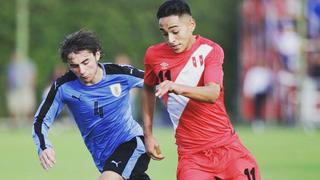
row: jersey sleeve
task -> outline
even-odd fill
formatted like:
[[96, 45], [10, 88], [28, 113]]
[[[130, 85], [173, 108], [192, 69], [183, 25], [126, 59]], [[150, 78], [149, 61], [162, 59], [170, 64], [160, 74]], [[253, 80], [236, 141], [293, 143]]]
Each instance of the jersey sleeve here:
[[204, 83], [206, 84], [210, 82], [213, 82], [220, 85], [221, 86], [223, 86], [223, 69], [222, 65], [224, 60], [224, 54], [223, 50], [219, 45], [215, 45], [212, 51], [207, 58], [206, 61], [204, 73]]
[[132, 88], [141, 88], [143, 87], [143, 83], [144, 71], [133, 66], [128, 66], [125, 68], [128, 68], [130, 72], [130, 75], [126, 78], [128, 78], [129, 86]]
[[61, 92], [58, 88], [56, 82], [51, 86], [51, 87], [46, 97], [42, 102], [39, 107], [34, 117], [34, 119], [32, 131], [32, 137], [37, 148], [38, 155], [39, 154], [44, 150], [49, 147], [52, 147], [52, 143], [49, 141], [48, 136], [48, 131], [50, 127], [63, 108], [64, 104], [61, 97]]
[[149, 50], [148, 49], [145, 55], [144, 62], [144, 72], [145, 70], [144, 77], [144, 83], [150, 86], [155, 86], [157, 82], [157, 77], [154, 72], [152, 66], [150, 62], [151, 62], [151, 58], [149, 54]]

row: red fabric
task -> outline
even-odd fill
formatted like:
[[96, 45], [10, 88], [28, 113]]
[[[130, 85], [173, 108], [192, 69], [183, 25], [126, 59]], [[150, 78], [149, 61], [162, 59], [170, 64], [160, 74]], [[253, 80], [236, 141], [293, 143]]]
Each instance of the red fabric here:
[[[152, 46], [147, 50], [144, 61], [145, 67], [145, 74], [144, 79], [146, 84], [151, 85], [158, 85], [161, 79], [158, 75], [162, 73], [162, 79], [168, 79], [164, 72], [170, 70], [171, 80], [175, 81], [178, 75], [190, 58], [190, 57], [201, 45], [205, 44], [211, 46], [212, 49], [205, 59], [205, 65], [203, 73], [197, 86], [203, 86], [209, 82], [220, 84], [221, 88], [221, 92], [216, 102], [212, 104], [193, 100], [190, 99], [179, 119], [179, 123], [176, 132], [176, 142], [179, 154], [192, 153], [207, 148], [208, 146], [221, 145], [226, 144], [234, 132], [225, 108], [224, 102], [223, 81], [223, 72], [222, 67], [224, 55], [221, 47], [217, 44], [209, 40], [198, 35], [195, 42], [189, 51], [178, 54], [174, 53], [167, 44], [163, 43]], [[166, 104], [169, 97], [165, 95], [164, 99]], [[195, 74], [189, 73], [189, 78]]]
[[[192, 180], [196, 179], [207, 180], [213, 180], [217, 177], [221, 179], [236, 180], [245, 180], [252, 179], [261, 180], [259, 168], [255, 160], [251, 154], [240, 142], [237, 137], [234, 137], [234, 141], [228, 145], [216, 148], [209, 149], [190, 155], [179, 156], [179, 159], [177, 171], [177, 180]], [[247, 177], [250, 176], [250, 178]]]

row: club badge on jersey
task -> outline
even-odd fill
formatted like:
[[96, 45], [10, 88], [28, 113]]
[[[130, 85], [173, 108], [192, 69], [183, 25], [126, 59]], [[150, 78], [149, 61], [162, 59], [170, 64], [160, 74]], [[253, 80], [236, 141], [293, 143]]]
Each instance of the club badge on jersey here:
[[110, 89], [112, 93], [115, 97], [119, 97], [121, 94], [121, 84], [119, 83], [115, 83], [117, 84], [113, 84], [109, 86]]

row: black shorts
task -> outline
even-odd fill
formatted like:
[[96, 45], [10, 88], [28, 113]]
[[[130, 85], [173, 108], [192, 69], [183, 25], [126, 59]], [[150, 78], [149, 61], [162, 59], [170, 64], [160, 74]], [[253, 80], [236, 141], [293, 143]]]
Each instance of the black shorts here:
[[131, 180], [150, 180], [149, 176], [144, 172], [147, 170], [150, 159], [146, 152], [145, 153], [144, 138], [141, 136], [133, 138], [129, 141], [119, 145], [117, 148], [110, 157], [106, 160], [103, 168], [103, 172], [106, 171], [112, 171], [117, 173], [126, 179]]

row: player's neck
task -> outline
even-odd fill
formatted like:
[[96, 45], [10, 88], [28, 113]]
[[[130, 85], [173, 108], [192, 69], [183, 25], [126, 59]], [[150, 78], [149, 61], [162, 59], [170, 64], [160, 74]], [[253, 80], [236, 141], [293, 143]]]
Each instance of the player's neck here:
[[196, 41], [196, 35], [193, 35], [190, 40], [189, 44], [186, 49], [186, 51], [190, 50], [195, 43]]
[[98, 64], [98, 67], [96, 72], [92, 80], [91, 81], [86, 83], [82, 82], [83, 84], [87, 86], [91, 86], [98, 83], [102, 80], [103, 76], [103, 71], [102, 67]]
[[103, 77], [103, 70], [99, 64], [98, 63], [98, 68], [95, 76], [92, 82], [92, 84], [95, 84], [101, 81]]

